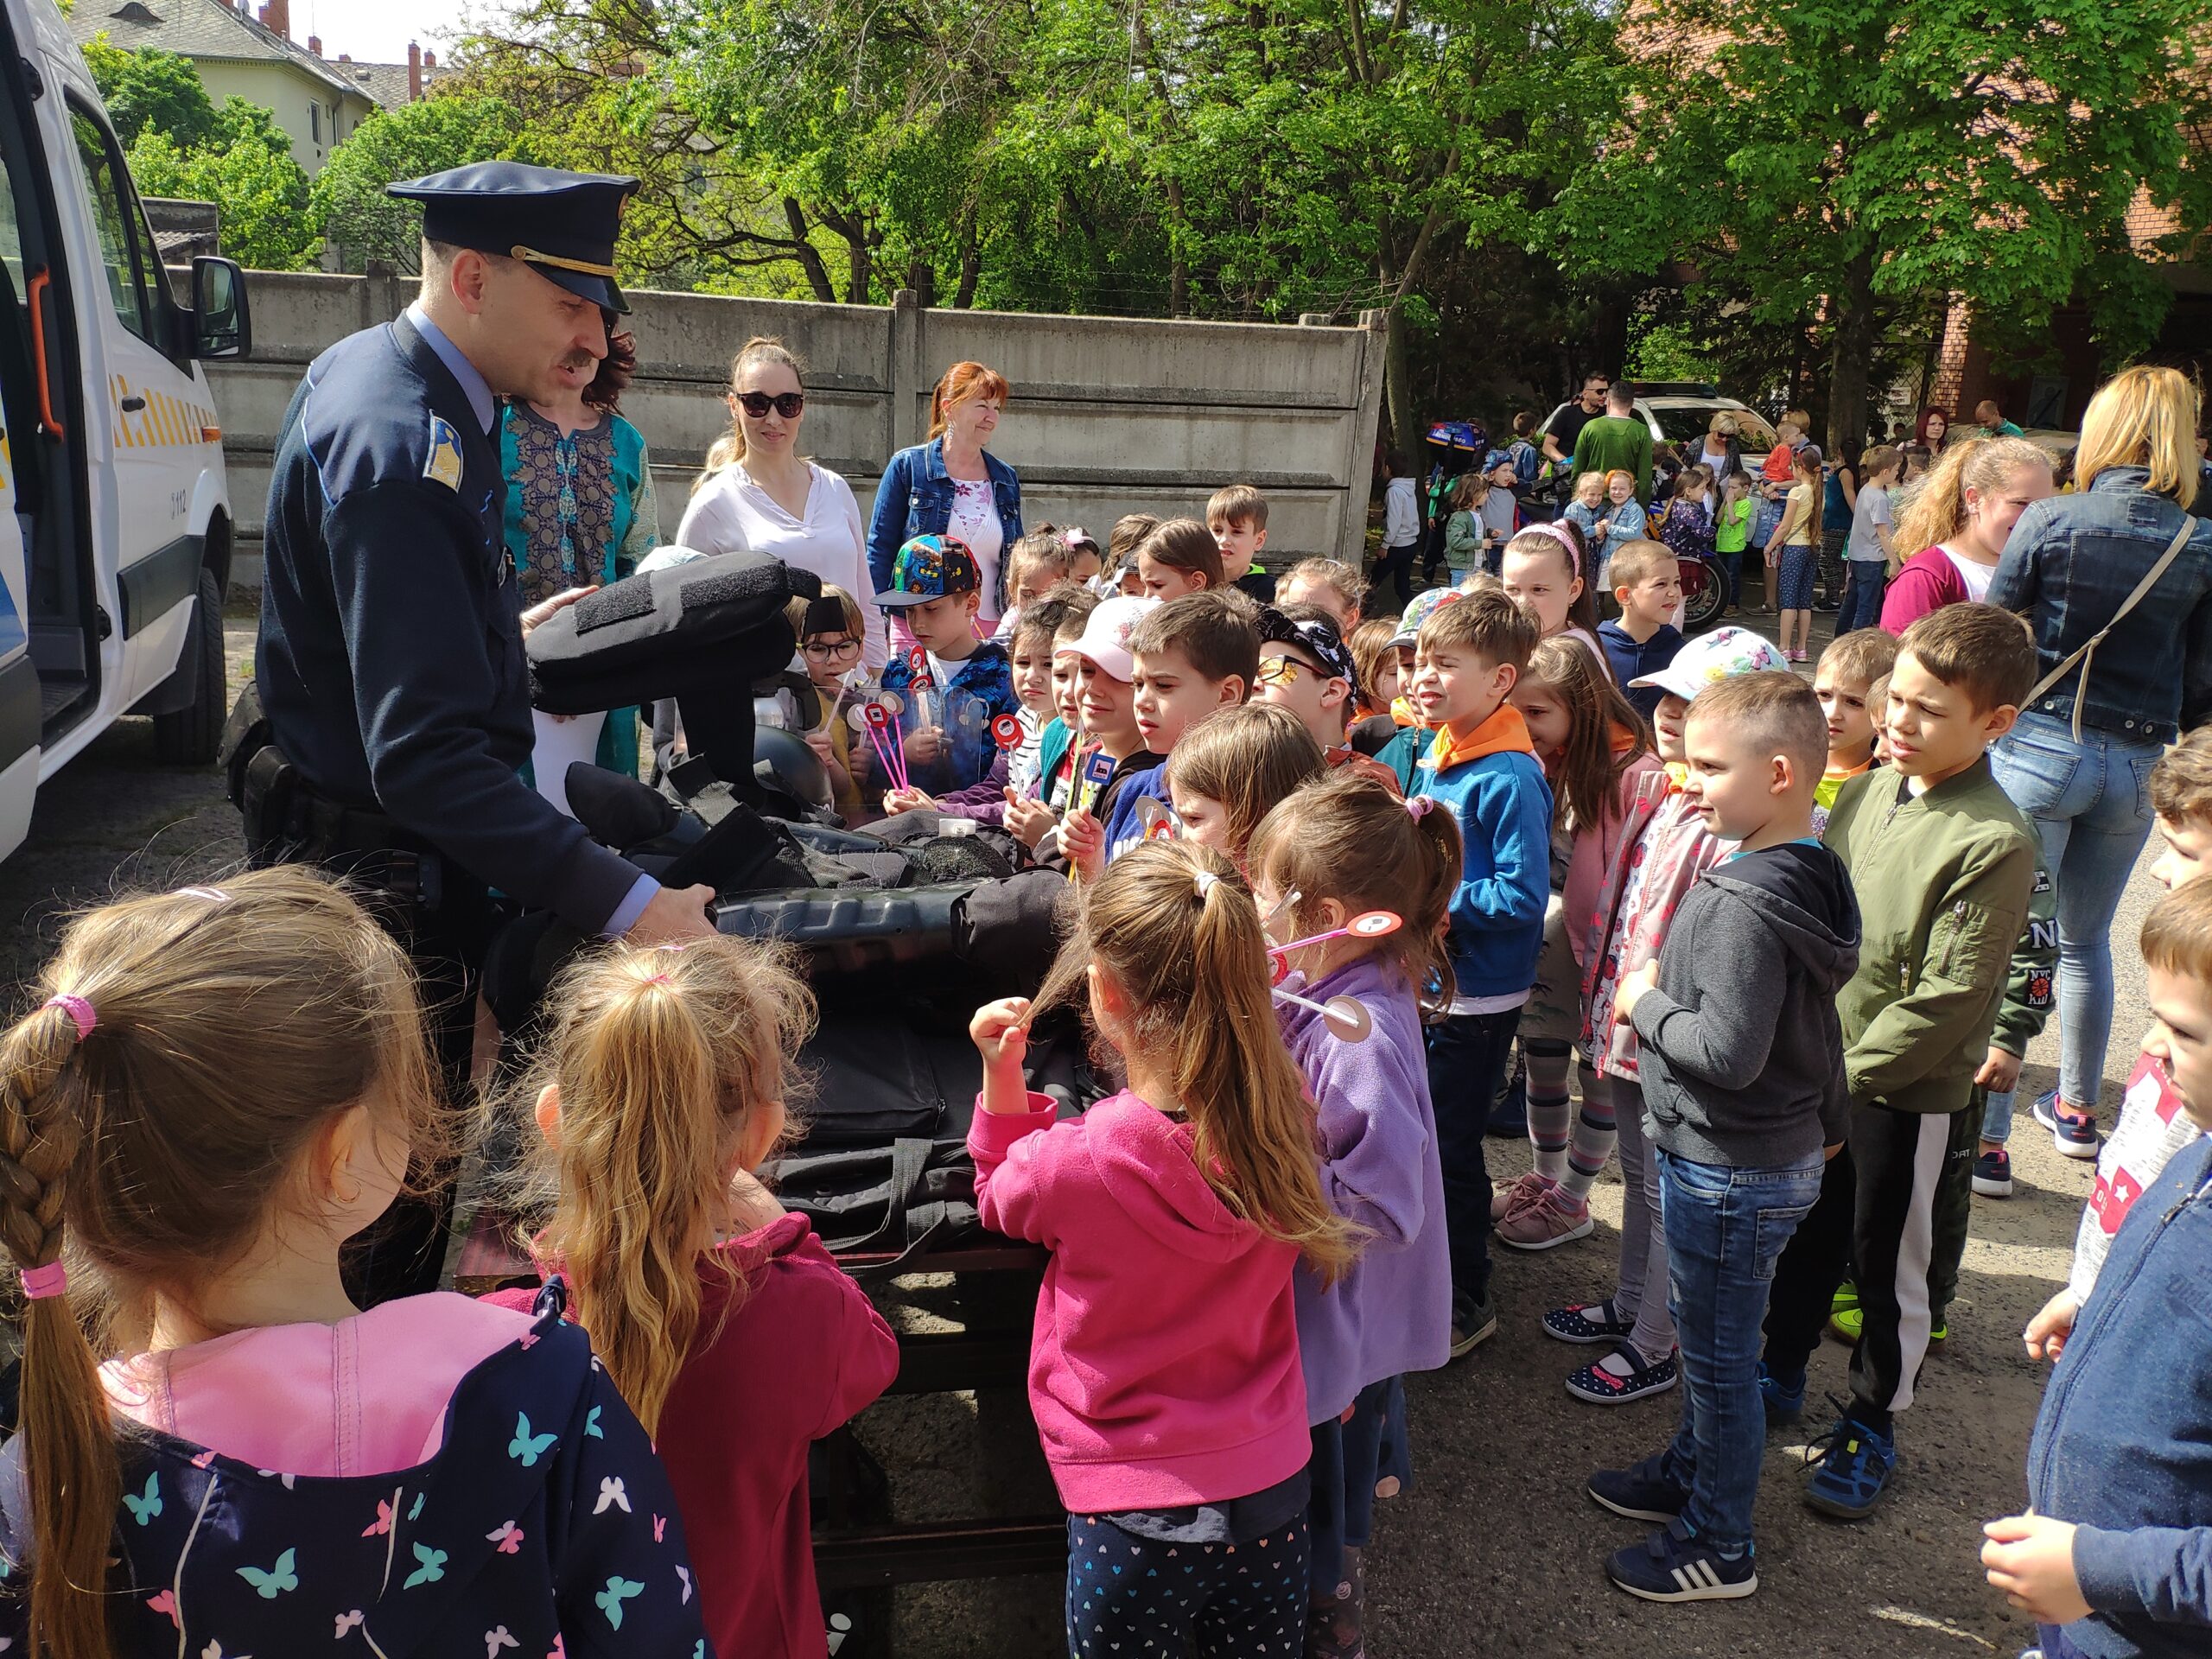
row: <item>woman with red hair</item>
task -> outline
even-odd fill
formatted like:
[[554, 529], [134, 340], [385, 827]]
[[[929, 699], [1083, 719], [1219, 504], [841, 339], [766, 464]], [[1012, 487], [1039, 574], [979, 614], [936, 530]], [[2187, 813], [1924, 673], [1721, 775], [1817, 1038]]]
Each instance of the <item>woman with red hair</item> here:
[[868, 563], [875, 593], [888, 590], [898, 549], [909, 539], [925, 534], [950, 535], [967, 545], [976, 559], [982, 578], [982, 604], [978, 620], [988, 636], [1005, 607], [1004, 556], [1022, 535], [1019, 479], [1013, 468], [987, 450], [1010, 391], [1005, 377], [984, 365], [964, 360], [949, 367], [932, 391], [929, 438], [892, 456], [879, 485], [868, 539]]

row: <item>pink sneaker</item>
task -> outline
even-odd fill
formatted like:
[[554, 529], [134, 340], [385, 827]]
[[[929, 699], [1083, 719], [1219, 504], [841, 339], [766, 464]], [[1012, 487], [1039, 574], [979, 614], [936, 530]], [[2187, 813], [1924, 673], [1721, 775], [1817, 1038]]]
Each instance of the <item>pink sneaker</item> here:
[[1591, 1234], [1594, 1225], [1586, 1201], [1570, 1197], [1564, 1190], [1553, 1185], [1532, 1203], [1506, 1215], [1496, 1226], [1498, 1241], [1513, 1248], [1532, 1251], [1547, 1249]]
[[1522, 1175], [1503, 1190], [1494, 1193], [1491, 1207], [1491, 1219], [1494, 1224], [1535, 1203], [1555, 1185], [1548, 1179], [1534, 1170]]

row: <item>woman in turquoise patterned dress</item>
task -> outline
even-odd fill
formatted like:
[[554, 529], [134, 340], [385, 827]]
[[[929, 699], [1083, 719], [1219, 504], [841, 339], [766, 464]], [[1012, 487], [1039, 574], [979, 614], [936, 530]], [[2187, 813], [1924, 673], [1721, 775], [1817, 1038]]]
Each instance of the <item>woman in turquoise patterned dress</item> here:
[[[502, 422], [502, 467], [507, 484], [504, 541], [518, 574], [525, 607], [575, 588], [603, 585], [630, 575], [660, 537], [647, 446], [637, 429], [618, 413], [621, 394], [634, 377], [637, 363], [633, 334], [609, 331], [607, 353], [589, 384], [578, 387], [565, 405], [510, 400]], [[599, 734], [594, 759], [598, 766], [632, 777], [639, 775], [638, 709], [611, 710]], [[566, 810], [564, 790], [551, 796]]]

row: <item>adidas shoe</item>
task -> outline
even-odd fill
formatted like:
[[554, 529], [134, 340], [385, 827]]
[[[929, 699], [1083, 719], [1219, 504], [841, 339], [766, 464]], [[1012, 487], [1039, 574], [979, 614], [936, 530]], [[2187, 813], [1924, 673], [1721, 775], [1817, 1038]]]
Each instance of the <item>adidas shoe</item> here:
[[1608, 1560], [1607, 1574], [1615, 1586], [1639, 1599], [1657, 1602], [1680, 1602], [1745, 1598], [1758, 1588], [1753, 1552], [1749, 1547], [1732, 1560], [1697, 1537], [1678, 1516], [1639, 1544], [1617, 1552]]
[[1690, 1494], [1662, 1475], [1663, 1454], [1653, 1454], [1625, 1470], [1599, 1471], [1591, 1477], [1585, 1488], [1591, 1497], [1606, 1510], [1627, 1518], [1663, 1523], [1678, 1516], [1688, 1503]]

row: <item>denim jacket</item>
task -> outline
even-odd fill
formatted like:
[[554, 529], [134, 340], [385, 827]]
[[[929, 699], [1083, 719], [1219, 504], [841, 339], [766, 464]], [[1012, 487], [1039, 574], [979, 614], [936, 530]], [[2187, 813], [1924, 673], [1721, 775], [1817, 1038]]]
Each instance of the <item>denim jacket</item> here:
[[[954, 503], [954, 485], [944, 467], [941, 437], [898, 451], [891, 459], [878, 485], [868, 537], [868, 562], [875, 592], [890, 588], [893, 566], [899, 546], [915, 536], [946, 532]], [[1022, 532], [1019, 478], [1012, 467], [985, 450], [984, 461], [1001, 524], [1003, 548], [998, 572], [996, 613], [1002, 613], [1006, 606], [1007, 557]]]
[[[2170, 499], [2148, 492], [2146, 469], [2123, 466], [2101, 472], [2086, 492], [2038, 500], [2024, 512], [2011, 534], [1986, 595], [1988, 602], [2027, 615], [2037, 643], [2040, 679], [2107, 626], [2180, 528], [2183, 511]], [[2081, 721], [2122, 742], [2166, 743], [2212, 713], [2212, 520], [2199, 520], [2195, 533], [2157, 584], [2094, 652]], [[2078, 667], [2033, 704], [2034, 711], [2070, 721], [2081, 679]]]

